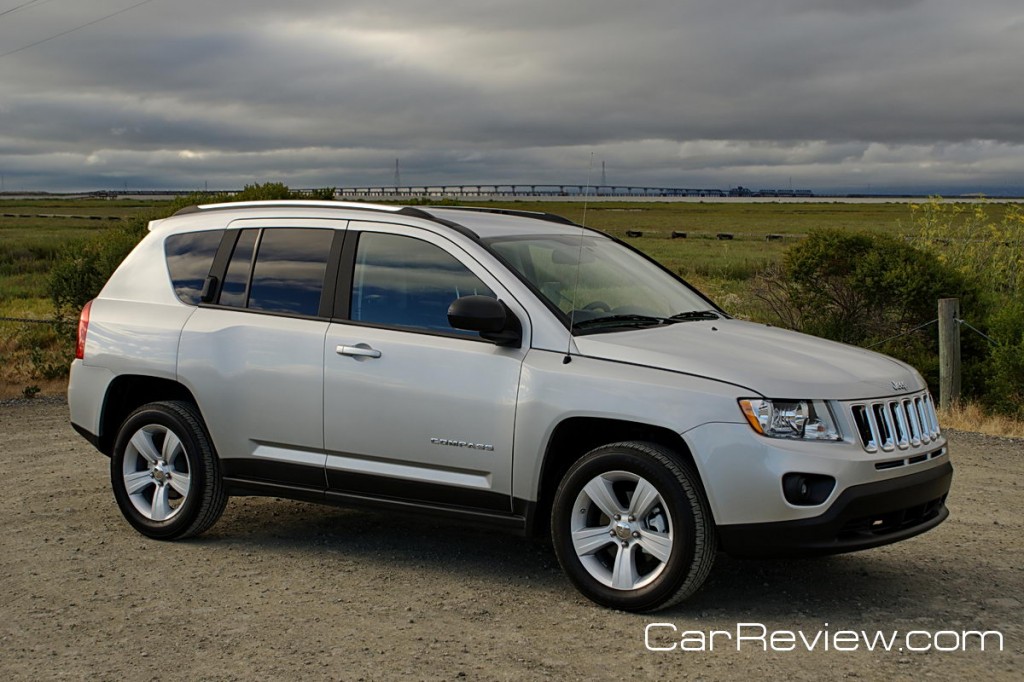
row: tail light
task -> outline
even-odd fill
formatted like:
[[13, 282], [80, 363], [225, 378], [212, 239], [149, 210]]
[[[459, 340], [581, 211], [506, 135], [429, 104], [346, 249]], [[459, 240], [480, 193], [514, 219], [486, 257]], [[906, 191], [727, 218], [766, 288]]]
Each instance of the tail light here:
[[75, 358], [80, 360], [84, 358], [86, 339], [89, 324], [92, 301], [88, 301], [81, 311], [78, 328]]

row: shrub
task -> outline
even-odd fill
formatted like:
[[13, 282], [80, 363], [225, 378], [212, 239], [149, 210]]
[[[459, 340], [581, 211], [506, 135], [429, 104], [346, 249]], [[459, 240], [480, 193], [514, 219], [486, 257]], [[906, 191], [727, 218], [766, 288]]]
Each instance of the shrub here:
[[232, 195], [218, 195], [196, 194], [176, 199], [157, 213], [137, 218], [120, 227], [93, 238], [70, 243], [59, 251], [49, 278], [49, 288], [57, 318], [75, 318], [85, 303], [95, 297], [109, 277], [146, 233], [149, 220], [166, 217], [187, 206], [203, 203], [284, 199], [294, 198], [293, 193], [282, 183], [245, 185], [242, 191]]
[[91, 239], [76, 241], [68, 244], [60, 250], [49, 277], [49, 290], [57, 317], [74, 317], [85, 303], [95, 297], [105, 282], [145, 233], [147, 220], [132, 220], [123, 226]]
[[973, 295], [964, 279], [951, 269], [938, 264], [935, 258], [900, 239], [873, 233], [852, 233], [835, 230], [815, 230], [804, 240], [785, 251], [781, 265], [765, 269], [755, 281], [755, 295], [767, 305], [779, 322], [802, 331], [849, 343], [866, 344], [877, 342], [933, 319], [938, 298], [949, 296], [969, 297]]
[[297, 197], [287, 186], [282, 183], [265, 183], [259, 184], [245, 185], [242, 191], [233, 196], [228, 200], [235, 201], [281, 200], [286, 199], [293, 199]]
[[336, 190], [332, 187], [325, 187], [323, 188], [314, 189], [307, 193], [307, 198], [318, 200], [334, 200]]
[[989, 295], [999, 299], [1016, 300], [1024, 295], [1024, 209], [1018, 204], [997, 205], [985, 204], [942, 203], [934, 198], [927, 203], [911, 205], [911, 226], [924, 249], [936, 255], [941, 262], [957, 270], [980, 285]]
[[980, 387], [976, 392], [984, 404], [1006, 414], [1024, 418], [1024, 209], [1019, 204], [943, 203], [934, 199], [925, 204], [912, 206], [911, 224], [923, 248], [975, 286], [980, 293], [980, 304], [973, 306], [962, 306], [964, 320], [992, 340], [987, 340], [970, 328], [962, 328], [961, 340], [962, 346], [981, 347], [981, 352], [974, 356], [964, 355], [964, 376]]
[[[967, 308], [976, 304], [977, 297], [972, 285], [954, 269], [940, 263], [934, 256], [898, 238], [878, 233], [855, 233], [823, 229], [811, 232], [807, 239], [786, 249], [781, 265], [769, 267], [755, 279], [754, 294], [766, 307], [771, 321], [786, 327], [842, 342], [864, 346], [895, 356], [919, 368], [933, 386], [938, 382], [937, 336], [932, 328], [916, 329], [935, 319], [938, 298], [959, 297]], [[963, 350], [965, 357], [985, 350], [975, 342], [965, 344]], [[966, 376], [964, 384], [976, 388]]]
[[1006, 414], [1024, 419], [1024, 302], [1018, 300], [996, 309], [989, 319], [989, 334], [999, 343], [990, 348], [990, 363], [988, 363], [989, 389], [985, 402]]

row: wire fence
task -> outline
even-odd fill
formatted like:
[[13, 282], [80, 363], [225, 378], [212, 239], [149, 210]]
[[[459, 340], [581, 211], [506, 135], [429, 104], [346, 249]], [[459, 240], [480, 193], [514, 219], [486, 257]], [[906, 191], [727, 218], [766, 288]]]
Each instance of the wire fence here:
[[867, 346], [865, 348], [869, 349], [883, 345], [888, 342], [908, 335], [938, 322], [937, 318], [913, 328]]
[[[938, 318], [926, 322], [911, 329], [892, 336], [864, 347], [870, 349], [883, 345], [891, 341], [908, 335], [925, 328], [938, 322]], [[990, 344], [999, 347], [1001, 344], [963, 319], [954, 318], [954, 321], [961, 327], [966, 327], [987, 340]]]
[[66, 319], [58, 318], [25, 318], [0, 316], [0, 322], [9, 322], [29, 324], [48, 324], [53, 325], [62, 323], [67, 321]]
[[958, 319], [956, 321], [960, 326], [965, 326], [972, 331], [989, 341], [989, 343], [997, 347], [1001, 346], [1001, 344], [976, 328], [964, 320]]

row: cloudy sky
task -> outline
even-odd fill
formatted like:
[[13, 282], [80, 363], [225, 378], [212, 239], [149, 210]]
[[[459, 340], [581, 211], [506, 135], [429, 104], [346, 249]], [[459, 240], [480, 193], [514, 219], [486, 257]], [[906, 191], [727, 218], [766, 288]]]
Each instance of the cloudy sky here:
[[5, 189], [233, 188], [249, 182], [282, 181], [295, 188], [393, 183], [395, 158], [400, 158], [402, 184], [501, 182], [597, 182], [603, 160], [609, 183], [682, 187], [792, 187], [818, 190], [1024, 193], [1024, 4], [1019, 0], [410, 0], [148, 0], [0, 0], [0, 171]]

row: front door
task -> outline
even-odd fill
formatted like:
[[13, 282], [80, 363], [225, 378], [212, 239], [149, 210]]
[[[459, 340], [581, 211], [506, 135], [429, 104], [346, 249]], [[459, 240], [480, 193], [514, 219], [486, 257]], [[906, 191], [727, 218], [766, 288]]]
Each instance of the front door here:
[[[511, 481], [514, 423], [521, 368], [529, 343], [527, 319], [493, 276], [454, 243], [434, 233], [407, 227], [351, 223], [346, 250], [351, 276], [350, 296], [343, 320], [335, 320], [328, 329], [324, 353], [324, 433], [328, 486], [331, 491], [454, 507], [505, 512], [511, 511]], [[517, 312], [524, 329], [523, 348], [498, 347], [473, 333], [451, 329], [446, 314], [451, 301], [466, 295], [497, 296]]]

